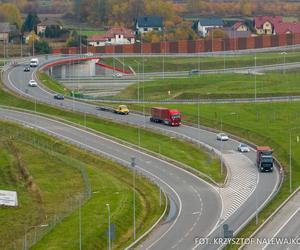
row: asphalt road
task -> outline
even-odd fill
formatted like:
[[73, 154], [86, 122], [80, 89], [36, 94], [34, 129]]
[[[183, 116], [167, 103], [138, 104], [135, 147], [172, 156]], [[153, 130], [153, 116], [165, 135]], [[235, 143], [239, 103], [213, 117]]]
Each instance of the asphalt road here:
[[245, 245], [242, 249], [245, 250], [269, 250], [274, 249], [287, 250], [300, 249], [300, 193], [299, 188], [280, 209], [273, 215], [269, 218], [264, 226], [257, 232], [253, 238], [253, 243]]
[[51, 135], [75, 145], [116, 161], [125, 166], [130, 168], [131, 157], [136, 157], [136, 168], [137, 172], [142, 174], [159, 184], [169, 197], [176, 205], [176, 210], [174, 218], [170, 221], [163, 225], [165, 231], [154, 237], [151, 237], [143, 243], [144, 248], [159, 249], [170, 249], [173, 245], [177, 245], [179, 249], [191, 249], [194, 245], [194, 234], [206, 237], [214, 227], [218, 221], [221, 212], [222, 204], [218, 192], [213, 186], [184, 170], [164, 161], [139, 151], [94, 134], [82, 128], [75, 127], [53, 120], [32, 114], [28, 114], [16, 111], [0, 109], [0, 118], [5, 119], [19, 123], [28, 127], [37, 129]]
[[[32, 88], [28, 87], [28, 82], [31, 77], [31, 73], [23, 73], [23, 66], [17, 66], [12, 69], [5, 72], [5, 85], [14, 91], [33, 99], [63, 108], [96, 115], [100, 117], [108, 118], [118, 121], [149, 128], [158, 131], [169, 134], [175, 137], [183, 137], [213, 148], [217, 152], [222, 154], [224, 158], [236, 151], [238, 142], [233, 140], [226, 142], [221, 142], [216, 141], [216, 135], [212, 132], [183, 125], [184, 126], [173, 128], [158, 124], [149, 123], [149, 118], [140, 115], [132, 114], [125, 116], [120, 116], [112, 113], [102, 112], [96, 109], [96, 106], [69, 99], [61, 101], [53, 99], [53, 95], [45, 90], [40, 86], [36, 88]], [[255, 166], [255, 152], [251, 152], [245, 156], [251, 163], [246, 169], [243, 160], [239, 163], [242, 169], [240, 179], [241, 185], [247, 177], [247, 170], [255, 173], [255, 179], [252, 187], [244, 187], [249, 189], [248, 196], [234, 211], [230, 216], [224, 216], [225, 221], [221, 218], [219, 225], [228, 224], [230, 229], [236, 233], [244, 227], [249, 220], [254, 216], [256, 211], [261, 209], [269, 200], [276, 190], [279, 182], [279, 174], [277, 170], [272, 173], [259, 173]], [[179, 228], [180, 234], [175, 233], [171, 235], [169, 241], [164, 240], [160, 241], [168, 244], [176, 249], [191, 249], [190, 240], [196, 237], [200, 237], [210, 230], [196, 230], [191, 234], [188, 235], [189, 241], [183, 240], [179, 243], [185, 248], [180, 247], [181, 245], [175, 243], [188, 233], [194, 221], [184, 220], [175, 223]], [[190, 209], [189, 212], [199, 212], [199, 203], [192, 203], [188, 202], [185, 209]], [[189, 196], [193, 194], [197, 197], [196, 191], [185, 186], [180, 187], [185, 190], [185, 196]], [[206, 202], [212, 210], [214, 205], [210, 204], [210, 197], [206, 195], [206, 198], [202, 197], [203, 207]], [[222, 232], [219, 227], [210, 234], [213, 236], [220, 236]], [[242, 190], [236, 190], [234, 186], [232, 191], [238, 197]], [[215, 223], [214, 217], [218, 217], [217, 213], [212, 217], [207, 217], [207, 221], [213, 219]], [[215, 246], [208, 246], [209, 249], [217, 247]], [[165, 248], [155, 248], [156, 249], [167, 249]]]

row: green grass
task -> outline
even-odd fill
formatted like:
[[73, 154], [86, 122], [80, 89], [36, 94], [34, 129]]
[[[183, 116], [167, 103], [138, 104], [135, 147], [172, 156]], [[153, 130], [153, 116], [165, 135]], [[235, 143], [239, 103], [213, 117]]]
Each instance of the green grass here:
[[[223, 124], [223, 130], [246, 139], [259, 145], [268, 145], [272, 147], [275, 155], [283, 165], [285, 172], [285, 177], [283, 185], [279, 193], [276, 197], [259, 216], [260, 225], [289, 195], [289, 173], [288, 169], [289, 159], [289, 132], [291, 128], [296, 128], [292, 134], [292, 167], [293, 177], [292, 184], [294, 191], [300, 184], [300, 143], [297, 142], [297, 136], [300, 136], [300, 102], [280, 103], [270, 103], [242, 104], [200, 104], [200, 120], [201, 124], [213, 128], [220, 129], [220, 122], [222, 116]], [[193, 104], [188, 105], [176, 104], [172, 105], [161, 105], [166, 107], [179, 109], [183, 115], [183, 121], [187, 123], [197, 123], [198, 119], [198, 106]], [[250, 235], [256, 229], [255, 221], [252, 221], [248, 227], [238, 236], [245, 237]], [[142, 106], [132, 105], [128, 104], [129, 108], [134, 109], [141, 110]], [[149, 105], [145, 109], [149, 111]]]
[[[212, 69], [224, 69], [224, 60], [225, 62], [225, 68], [246, 67], [250, 67], [255, 65], [254, 59], [255, 55], [254, 54], [250, 55], [234, 55], [216, 56], [210, 57], [206, 56], [194, 57], [146, 57], [143, 58], [139, 57], [132, 57], [118, 58], [127, 66], [131, 66], [137, 73], [140, 66], [140, 72], [143, 72], [143, 59], [144, 61], [144, 72], [162, 72], [164, 68], [165, 72], [172, 71], [189, 71], [193, 69], [199, 69], [203, 70]], [[256, 62], [257, 66], [284, 63], [284, 59], [285, 61], [286, 63], [293, 62], [300, 62], [300, 52], [295, 50], [296, 51], [288, 51], [284, 58], [284, 55], [279, 52], [259, 53], [256, 54]], [[107, 64], [113, 65], [113, 58], [103, 58], [102, 61]]]
[[[0, 249], [4, 248], [14, 241], [12, 245], [22, 247], [25, 230], [28, 234], [28, 243], [35, 234], [34, 226], [45, 224], [52, 225], [54, 216], [63, 213], [72, 211], [78, 203], [78, 198], [84, 191], [83, 179], [80, 172], [74, 165], [78, 164], [86, 169], [92, 189], [96, 193], [82, 206], [82, 216], [83, 248], [88, 249], [95, 249], [95, 245], [102, 249], [106, 248], [107, 211], [106, 204], [110, 204], [112, 219], [111, 223], [116, 225], [117, 233], [114, 248], [124, 248], [132, 239], [132, 173], [125, 168], [114, 163], [83, 151], [43, 134], [26, 129], [11, 123], [0, 122], [0, 129], [0, 172], [0, 189], [18, 190], [19, 209], [0, 207], [1, 226], [0, 231]], [[159, 189], [141, 176], [137, 176], [136, 208], [138, 235], [142, 234], [147, 229], [159, 218], [164, 208], [164, 204], [159, 208]], [[33, 249], [74, 249], [79, 247], [78, 236], [78, 208], [36, 245]], [[37, 228], [37, 233], [41, 229]]]
[[57, 81], [53, 79], [46, 74], [46, 73], [39, 71], [38, 71], [37, 75], [39, 79], [45, 86], [54, 91], [58, 93], [60, 93], [64, 95], [70, 95], [70, 92], [72, 92]]
[[102, 35], [106, 33], [106, 31], [104, 30], [92, 30], [94, 29], [88, 30], [83, 30], [77, 29], [77, 33], [80, 34], [84, 35], [82, 36], [86, 36], [88, 37], [94, 35]]
[[[256, 78], [256, 89], [257, 97], [268, 96], [277, 96], [300, 95], [300, 87], [299, 83], [300, 79], [300, 71], [288, 71], [284, 72], [280, 71], [280, 72], [267, 73], [263, 75], [235, 74], [212, 74], [181, 78], [163, 79], [137, 84], [131, 85], [119, 93], [115, 98], [136, 99], [137, 97], [138, 88], [140, 88], [140, 98], [143, 99], [142, 93], [145, 92], [144, 99], [147, 100], [162, 100], [191, 99], [230, 98], [254, 97], [254, 90], [255, 76]], [[170, 91], [171, 95], [168, 95], [168, 91]]]

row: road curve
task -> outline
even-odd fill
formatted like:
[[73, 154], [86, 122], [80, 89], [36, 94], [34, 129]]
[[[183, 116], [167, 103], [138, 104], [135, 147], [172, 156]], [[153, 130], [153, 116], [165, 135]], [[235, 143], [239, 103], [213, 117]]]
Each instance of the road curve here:
[[[118, 162], [123, 165], [130, 168], [130, 161], [132, 156], [136, 158], [136, 166], [137, 172], [146, 176], [159, 184], [169, 197], [176, 205], [176, 213], [173, 219], [163, 226], [165, 230], [160, 235], [154, 234], [155, 237], [151, 237], [146, 240], [143, 245], [152, 249], [170, 249], [173, 244], [178, 244], [179, 249], [190, 249], [194, 246], [193, 237], [195, 233], [200, 233], [202, 237], [207, 236], [217, 223], [221, 210], [222, 205], [217, 190], [211, 185], [188, 172], [171, 164], [152, 156], [137, 150], [92, 133], [84, 129], [33, 114], [24, 113], [19, 111], [7, 110], [0, 107], [0, 119], [6, 119], [39, 130], [75, 145], [86, 149]], [[187, 234], [182, 234], [182, 232], [190, 232]]]
[[[27, 85], [29, 78], [34, 77], [29, 74], [23, 73], [23, 66], [18, 65], [5, 71], [4, 78], [5, 85], [12, 90], [24, 96], [62, 108], [79, 111], [83, 113], [93, 114], [97, 116], [112, 119], [118, 121], [149, 128], [155, 130], [159, 130], [164, 133], [168, 133], [173, 136], [188, 139], [200, 144], [204, 144], [208, 147], [212, 148], [222, 156], [224, 160], [230, 164], [234, 165], [235, 175], [231, 177], [226, 188], [219, 190], [223, 198], [223, 204], [224, 208], [221, 215], [220, 226], [224, 223], [229, 224], [230, 229], [236, 233], [241, 230], [254, 215], [256, 211], [261, 209], [270, 199], [277, 189], [279, 182], [279, 174], [277, 170], [272, 173], [263, 174], [258, 172], [255, 166], [255, 152], [251, 152], [246, 155], [236, 154], [236, 150], [238, 142], [234, 140], [230, 140], [222, 143], [216, 141], [214, 133], [205, 130], [193, 128], [188, 126], [183, 126], [176, 128], [169, 127], [157, 124], [153, 124], [149, 122], [148, 117], [132, 114], [128, 116], [116, 116], [115, 114], [98, 111], [94, 105], [80, 102], [70, 99], [59, 101], [53, 99], [53, 94], [44, 89], [40, 86], [37, 88], [29, 88]], [[175, 234], [172, 237], [173, 247], [177, 249], [179, 245], [175, 243], [179, 236]], [[211, 235], [216, 236], [220, 236], [221, 231], [218, 227]], [[203, 231], [193, 232], [193, 237], [201, 237]], [[191, 189], [185, 194], [188, 196], [195, 191]], [[202, 201], [209, 203], [209, 198]], [[190, 249], [187, 244], [186, 249]], [[189, 206], [194, 207], [191, 203]], [[189, 231], [181, 231], [187, 233]], [[235, 185], [230, 184], [235, 183]]]

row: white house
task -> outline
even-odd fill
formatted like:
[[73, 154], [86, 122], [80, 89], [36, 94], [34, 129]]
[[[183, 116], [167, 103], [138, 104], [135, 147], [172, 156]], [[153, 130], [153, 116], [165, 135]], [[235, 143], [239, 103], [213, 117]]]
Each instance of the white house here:
[[122, 27], [118, 28], [116, 28], [118, 27], [110, 29], [105, 35], [94, 35], [90, 36], [87, 40], [89, 45], [97, 47], [98, 46], [103, 46], [111, 44], [112, 45], [132, 44], [136, 43], [135, 42], [135, 37], [134, 32], [130, 30]]
[[152, 31], [162, 31], [163, 27], [163, 21], [162, 17], [158, 16], [141, 16], [137, 18], [135, 22], [135, 33], [138, 34], [146, 33]]
[[193, 27], [201, 36], [205, 37], [210, 29], [218, 28], [222, 28], [224, 25], [223, 19], [215, 17], [211, 17], [209, 18], [201, 18], [195, 22], [194, 23]]

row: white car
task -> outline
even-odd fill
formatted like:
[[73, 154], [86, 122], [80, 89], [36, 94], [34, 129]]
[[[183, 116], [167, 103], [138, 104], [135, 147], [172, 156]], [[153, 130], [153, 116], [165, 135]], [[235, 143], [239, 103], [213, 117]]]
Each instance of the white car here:
[[112, 76], [116, 78], [120, 78], [124, 75], [121, 73], [114, 73]]
[[221, 133], [217, 134], [217, 140], [224, 141], [230, 140], [229, 139], [229, 137], [224, 133]]
[[37, 87], [37, 82], [34, 80], [30, 80], [29, 82], [29, 86], [32, 87]]
[[250, 150], [248, 146], [248, 145], [241, 143], [240, 145], [239, 143], [238, 150], [238, 151], [244, 153], [245, 152], [249, 152]]

